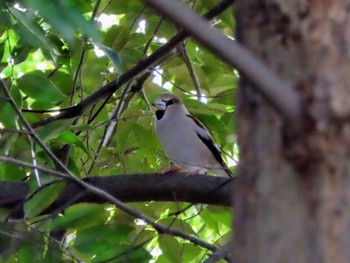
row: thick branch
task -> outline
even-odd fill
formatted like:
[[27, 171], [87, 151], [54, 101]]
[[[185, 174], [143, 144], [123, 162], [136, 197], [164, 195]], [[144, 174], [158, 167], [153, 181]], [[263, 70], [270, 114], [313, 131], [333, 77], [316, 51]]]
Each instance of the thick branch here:
[[224, 61], [236, 68], [254, 82], [256, 88], [275, 109], [283, 115], [294, 128], [298, 128], [301, 121], [301, 102], [297, 92], [287, 83], [283, 81], [257, 57], [253, 55], [250, 51], [236, 41], [230, 39], [216, 29], [210, 27], [208, 22], [183, 5], [173, 0], [148, 0], [146, 1], [166, 17], [171, 20], [212, 51]]
[[[107, 192], [119, 200], [126, 202], [161, 201], [171, 201], [197, 203], [211, 204], [223, 206], [230, 206], [231, 202], [230, 198], [234, 180], [218, 177], [202, 175], [197, 175], [189, 176], [177, 173], [170, 173], [168, 174], [146, 174], [120, 175], [100, 177], [93, 177], [84, 179], [84, 181], [98, 188]], [[51, 213], [65, 206], [65, 204], [71, 200], [77, 195], [84, 193], [80, 199], [74, 203], [86, 202], [93, 203], [106, 203], [106, 199], [86, 190], [74, 183], [68, 183], [53, 204], [45, 210], [45, 213]], [[9, 182], [0, 182], [0, 207], [7, 208], [13, 208], [20, 204], [24, 201], [30, 190], [27, 182], [11, 181]], [[22, 208], [18, 210], [17, 216], [22, 214]]]

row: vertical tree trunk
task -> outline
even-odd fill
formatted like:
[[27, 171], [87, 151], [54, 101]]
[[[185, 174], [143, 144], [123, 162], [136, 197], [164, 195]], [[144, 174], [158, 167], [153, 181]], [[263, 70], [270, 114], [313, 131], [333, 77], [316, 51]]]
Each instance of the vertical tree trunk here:
[[291, 82], [298, 91], [303, 102], [304, 124], [301, 134], [291, 134], [287, 123], [256, 93], [252, 89], [248, 79], [242, 77], [239, 90], [238, 121], [238, 134], [240, 149], [240, 169], [235, 191], [235, 235], [234, 260], [238, 263], [248, 262], [255, 263], [299, 263], [308, 262], [321, 263], [325, 262], [334, 263], [350, 262], [350, 74], [350, 0], [239, 0], [237, 4], [237, 38], [276, 71], [281, 78]]

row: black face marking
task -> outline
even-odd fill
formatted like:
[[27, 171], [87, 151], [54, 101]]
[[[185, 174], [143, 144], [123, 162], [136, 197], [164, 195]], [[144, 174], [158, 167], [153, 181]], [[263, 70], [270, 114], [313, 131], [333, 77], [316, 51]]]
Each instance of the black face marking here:
[[155, 113], [157, 120], [160, 120], [164, 115], [165, 111], [163, 110], [157, 110]]
[[162, 100], [166, 105], [167, 106], [174, 104], [174, 102], [171, 98], [170, 100]]

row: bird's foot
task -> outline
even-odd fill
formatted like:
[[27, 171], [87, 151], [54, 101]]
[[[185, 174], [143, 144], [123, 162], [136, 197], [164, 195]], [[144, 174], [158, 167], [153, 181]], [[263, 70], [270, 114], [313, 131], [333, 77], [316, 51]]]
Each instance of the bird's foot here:
[[203, 170], [203, 168], [199, 168], [191, 172], [188, 172], [187, 175], [189, 176], [194, 176], [202, 174], [205, 174]]
[[173, 168], [165, 168], [161, 170], [160, 174], [176, 173], [182, 172], [186, 171], [184, 169], [177, 167]]

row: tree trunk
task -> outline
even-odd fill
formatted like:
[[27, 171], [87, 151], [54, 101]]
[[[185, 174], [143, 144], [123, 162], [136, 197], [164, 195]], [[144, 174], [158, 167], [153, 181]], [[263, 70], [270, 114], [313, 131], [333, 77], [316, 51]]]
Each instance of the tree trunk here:
[[349, 122], [350, 116], [350, 0], [239, 0], [237, 4], [237, 39], [252, 50], [256, 55], [260, 57], [285, 80], [291, 82], [300, 95], [303, 106], [303, 127], [301, 133], [291, 133], [287, 123], [252, 89], [249, 80], [242, 77], [238, 94], [238, 134], [240, 150], [240, 165], [238, 178], [234, 193], [235, 210], [234, 235], [234, 262], [269, 263], [301, 263], [305, 262], [322, 263], [343, 263], [350, 262], [350, 128]]

